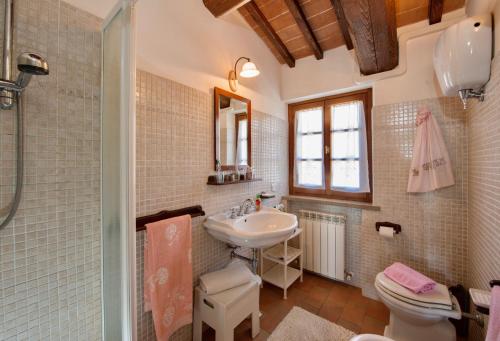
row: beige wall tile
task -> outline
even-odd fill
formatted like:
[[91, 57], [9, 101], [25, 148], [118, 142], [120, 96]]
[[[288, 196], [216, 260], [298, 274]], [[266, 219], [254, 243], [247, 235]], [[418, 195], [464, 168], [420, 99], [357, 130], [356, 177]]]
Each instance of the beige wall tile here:
[[[100, 20], [59, 0], [33, 1], [15, 1], [14, 59], [22, 52], [33, 51], [48, 59], [51, 75], [34, 77], [25, 94], [25, 181], [21, 205], [12, 223], [0, 232], [0, 340], [101, 340], [101, 259], [100, 196], [100, 63], [101, 48]], [[0, 208], [9, 203], [14, 190], [15, 172], [15, 112], [0, 111]], [[0, 21], [3, 21], [3, 3], [0, 7]]]
[[[469, 195], [468, 208], [469, 214], [468, 237], [469, 256], [468, 261], [468, 286], [483, 289], [489, 289], [488, 282], [493, 279], [500, 279], [500, 150], [500, 60], [497, 56], [492, 63], [492, 71], [490, 80], [486, 87], [486, 94], [484, 102], [471, 101], [471, 106], [467, 115], [467, 120], [469, 135], [468, 142], [469, 154], [468, 152], [469, 172], [468, 180], [469, 188]], [[480, 331], [475, 324], [471, 323], [474, 338], [480, 340], [486, 329]]]

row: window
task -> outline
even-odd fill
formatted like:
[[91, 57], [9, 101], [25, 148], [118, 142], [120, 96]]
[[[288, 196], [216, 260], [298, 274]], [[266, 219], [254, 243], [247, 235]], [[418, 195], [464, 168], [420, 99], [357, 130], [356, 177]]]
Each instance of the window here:
[[248, 131], [247, 127], [248, 121], [246, 113], [241, 114], [235, 114], [235, 128], [237, 148], [236, 157], [236, 165], [248, 165], [248, 142], [247, 131]]
[[289, 104], [290, 172], [290, 193], [296, 195], [305, 195], [326, 197], [335, 199], [352, 200], [368, 202], [372, 202], [371, 181], [371, 88], [350, 93], [293, 104]]

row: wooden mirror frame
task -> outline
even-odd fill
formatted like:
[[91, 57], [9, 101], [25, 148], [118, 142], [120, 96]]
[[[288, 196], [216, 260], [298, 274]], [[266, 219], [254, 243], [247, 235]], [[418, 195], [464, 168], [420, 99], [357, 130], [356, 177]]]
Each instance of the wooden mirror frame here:
[[[250, 168], [252, 164], [251, 145], [251, 100], [240, 96], [229, 91], [216, 87], [214, 89], [214, 141], [214, 169], [216, 169], [217, 160], [221, 159], [220, 158], [220, 154], [217, 146], [220, 145], [220, 132], [218, 128], [218, 124], [220, 120], [219, 107], [220, 109], [220, 102], [219, 97], [221, 95], [238, 100], [247, 104], [247, 121], [248, 119], [247, 128], [247, 151], [248, 165]], [[221, 164], [223, 170], [234, 170], [236, 165], [227, 165]]]

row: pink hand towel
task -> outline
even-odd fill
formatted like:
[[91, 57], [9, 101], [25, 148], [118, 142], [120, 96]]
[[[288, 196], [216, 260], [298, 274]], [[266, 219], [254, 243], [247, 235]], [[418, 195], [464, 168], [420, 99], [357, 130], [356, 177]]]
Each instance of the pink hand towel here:
[[428, 109], [424, 107], [419, 109], [416, 121], [417, 128], [415, 141], [413, 151], [413, 158], [410, 170], [407, 191], [413, 193], [433, 191], [440, 188], [451, 186], [455, 184], [451, 163], [445, 142], [440, 128], [436, 120]]
[[384, 274], [391, 279], [401, 285], [405, 287], [413, 292], [417, 294], [421, 293], [425, 293], [433, 290], [436, 285], [436, 282], [422, 274], [407, 266], [401, 263], [397, 262], [384, 269]]
[[500, 341], [500, 286], [494, 286], [491, 291], [491, 299], [489, 313], [489, 317], [488, 328], [487, 332], [486, 341]]
[[192, 322], [193, 297], [193, 287], [191, 252], [192, 245], [191, 218], [188, 214], [184, 216], [168, 219], [146, 225], [146, 241], [144, 247], [144, 311], [152, 310], [155, 331], [158, 340], [166, 340], [179, 328]]

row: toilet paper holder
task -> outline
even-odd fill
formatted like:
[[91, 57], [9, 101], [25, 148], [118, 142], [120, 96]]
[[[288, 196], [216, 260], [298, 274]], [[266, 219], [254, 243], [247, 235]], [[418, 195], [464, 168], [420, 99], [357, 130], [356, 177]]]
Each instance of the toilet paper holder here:
[[376, 222], [376, 229], [377, 233], [379, 231], [381, 226], [384, 226], [389, 227], [394, 229], [394, 233], [397, 234], [398, 234], [403, 231], [402, 230], [401, 225], [389, 222]]

